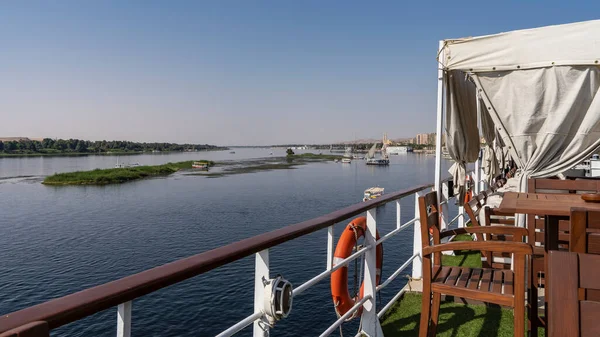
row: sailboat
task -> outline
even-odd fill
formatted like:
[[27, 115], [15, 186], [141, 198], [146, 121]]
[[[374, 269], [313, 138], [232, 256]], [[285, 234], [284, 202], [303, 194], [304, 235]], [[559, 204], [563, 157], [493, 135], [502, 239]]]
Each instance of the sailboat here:
[[382, 147], [381, 152], [382, 157], [377, 159], [375, 158], [375, 154], [377, 147], [378, 143], [375, 143], [371, 148], [368, 153], [366, 157], [367, 158], [366, 163], [368, 165], [377, 165], [382, 166], [389, 165], [389, 160], [385, 149], [387, 145], [384, 143]]
[[342, 160], [340, 161], [343, 163], [351, 163], [352, 156], [351, 151], [353, 150], [349, 147], [347, 147], [344, 155]]

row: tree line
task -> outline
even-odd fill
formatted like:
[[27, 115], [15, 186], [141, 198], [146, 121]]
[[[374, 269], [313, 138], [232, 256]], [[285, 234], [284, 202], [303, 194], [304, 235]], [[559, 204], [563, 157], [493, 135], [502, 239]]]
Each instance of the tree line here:
[[5, 141], [0, 141], [0, 152], [9, 154], [30, 153], [98, 153], [121, 152], [179, 151], [210, 150], [221, 149], [214, 145], [162, 143], [145, 143], [125, 141], [91, 141], [76, 139], [54, 139], [46, 138], [41, 141], [28, 139]]

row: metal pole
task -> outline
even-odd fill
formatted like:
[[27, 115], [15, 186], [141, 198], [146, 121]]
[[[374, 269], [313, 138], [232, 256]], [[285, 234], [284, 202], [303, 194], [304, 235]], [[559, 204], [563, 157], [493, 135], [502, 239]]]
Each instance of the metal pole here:
[[414, 224], [413, 252], [413, 255], [419, 255], [413, 261], [412, 279], [422, 279], [422, 248], [421, 231], [421, 227], [419, 207], [419, 198], [423, 193], [418, 191], [415, 195], [415, 203], [414, 218], [417, 219]]
[[396, 200], [396, 216], [397, 228], [399, 228], [402, 226], [401, 219], [401, 207], [400, 200]]
[[334, 227], [329, 225], [328, 230], [327, 253], [327, 264], [326, 266], [327, 270], [331, 270], [333, 266], [334, 243]]
[[117, 330], [117, 337], [131, 337], [131, 323], [132, 303], [131, 301], [127, 301], [129, 302], [122, 303], [118, 305]]
[[[435, 180], [434, 182], [438, 200], [442, 200], [441, 189], [441, 173], [442, 139], [443, 134], [442, 125], [444, 114], [444, 93], [443, 70], [440, 64], [438, 64], [438, 82], [437, 105], [436, 130], [436, 148], [435, 171]], [[443, 61], [444, 55], [443, 49], [444, 45], [444, 41], [439, 41], [439, 50], [438, 54], [440, 58], [440, 61]]]
[[361, 318], [362, 326], [362, 332], [371, 337], [383, 337], [383, 334], [377, 314], [376, 305], [376, 274], [382, 272], [377, 270], [376, 263], [376, 207], [367, 211], [367, 229], [365, 235], [365, 245], [370, 246], [365, 255], [364, 278], [363, 282], [364, 286], [364, 297], [371, 297], [371, 300], [365, 302], [363, 306], [363, 310]]
[[[481, 146], [479, 146], [479, 150], [478, 157], [475, 163], [475, 180], [473, 183], [474, 194], [478, 194], [481, 190], [481, 180], [483, 176], [482, 171], [483, 168], [481, 164], [481, 159], [482, 155], [481, 150]], [[481, 111], [480, 96], [479, 92], [477, 92], [476, 97], [477, 119], [478, 130], [482, 131], [481, 130], [482, 122]], [[478, 135], [478, 142], [479, 142], [481, 132]]]
[[[255, 313], [263, 311], [264, 298], [265, 286], [264, 281], [269, 279], [269, 250], [266, 249], [255, 254], [255, 274], [254, 309]], [[261, 319], [255, 320], [253, 328], [253, 337], [268, 337], [269, 333], [269, 327], [265, 319], [264, 314]]]

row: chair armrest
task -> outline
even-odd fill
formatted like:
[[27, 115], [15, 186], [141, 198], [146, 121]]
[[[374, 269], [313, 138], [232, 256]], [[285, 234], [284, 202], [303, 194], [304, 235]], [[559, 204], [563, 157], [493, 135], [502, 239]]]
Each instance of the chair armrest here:
[[434, 246], [424, 247], [422, 251], [423, 256], [442, 251], [461, 250], [474, 250], [487, 251], [504, 252], [509, 253], [531, 255], [532, 253], [532, 248], [528, 243], [508, 242], [488, 241], [484, 242], [476, 241], [461, 241], [459, 242], [451, 242], [443, 244], [439, 244]]
[[507, 212], [502, 212], [496, 209], [487, 207], [489, 208], [486, 208], [485, 213], [490, 215], [493, 216], [515, 216], [515, 213]]
[[520, 227], [504, 226], [475, 226], [473, 227], [467, 227], [450, 230], [446, 230], [440, 233], [440, 238], [441, 238], [453, 235], [464, 234], [480, 234], [513, 235], [519, 235], [523, 237], [528, 237], [528, 229]]

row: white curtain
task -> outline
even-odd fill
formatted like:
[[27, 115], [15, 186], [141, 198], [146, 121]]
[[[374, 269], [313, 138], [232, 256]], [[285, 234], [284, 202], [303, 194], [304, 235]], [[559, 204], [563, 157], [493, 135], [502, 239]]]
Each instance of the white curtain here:
[[445, 74], [447, 102], [445, 131], [446, 139], [446, 145], [449, 155], [455, 162], [448, 171], [453, 176], [454, 186], [454, 195], [456, 195], [460, 206], [464, 199], [465, 187], [466, 163], [474, 162], [478, 158], [480, 145], [479, 132], [476, 123], [477, 119], [476, 96], [475, 86], [463, 71], [450, 71]]
[[496, 132], [493, 121], [488, 111], [484, 108], [485, 104], [480, 99], [481, 113], [481, 130], [486, 143], [483, 154], [482, 163], [484, 178], [488, 184], [492, 183], [494, 178], [500, 173], [500, 169], [497, 157], [496, 151], [494, 148], [494, 141], [496, 138]]
[[526, 192], [528, 178], [545, 177], [556, 175], [574, 166], [591, 155], [600, 144], [600, 97], [598, 93], [600, 85], [600, 68], [593, 66], [560, 66], [545, 68], [473, 74], [473, 78], [480, 89], [487, 109], [518, 167], [520, 171], [519, 191]]

